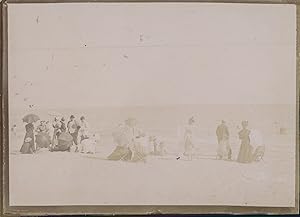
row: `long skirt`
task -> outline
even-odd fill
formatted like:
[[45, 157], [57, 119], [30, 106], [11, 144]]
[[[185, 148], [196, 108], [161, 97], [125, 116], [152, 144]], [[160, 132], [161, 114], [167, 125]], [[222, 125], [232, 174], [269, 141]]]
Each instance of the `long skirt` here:
[[34, 152], [34, 144], [30, 142], [24, 142], [20, 150], [21, 153], [24, 154], [33, 154]]
[[49, 147], [51, 143], [51, 139], [49, 135], [46, 133], [38, 133], [36, 136], [36, 143], [37, 147], [43, 148], [47, 148]]
[[58, 144], [52, 147], [51, 150], [52, 151], [70, 151], [70, 147], [72, 146], [72, 142], [74, 141], [68, 141], [58, 140]]
[[237, 160], [237, 162], [242, 163], [251, 163], [253, 159], [253, 149], [251, 145], [249, 144], [243, 144], [242, 142], [240, 149]]
[[35, 149], [34, 137], [33, 132], [29, 132], [29, 133], [27, 132], [24, 138], [24, 141], [22, 146], [20, 150], [21, 153], [24, 154], [30, 154], [34, 153]]
[[131, 150], [127, 147], [121, 146], [117, 146], [114, 150], [107, 158], [109, 160], [116, 160], [114, 161], [122, 160], [127, 161], [131, 160], [132, 154]]
[[189, 156], [193, 154], [194, 146], [191, 140], [190, 139], [186, 139], [184, 147], [184, 154], [185, 156]]

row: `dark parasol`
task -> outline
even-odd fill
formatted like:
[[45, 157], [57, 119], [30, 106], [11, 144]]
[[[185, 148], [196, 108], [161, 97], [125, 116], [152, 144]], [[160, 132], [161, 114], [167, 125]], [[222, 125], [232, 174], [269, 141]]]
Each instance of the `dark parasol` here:
[[22, 122], [31, 123], [35, 122], [41, 119], [40, 118], [38, 115], [34, 114], [29, 114], [25, 116], [24, 116], [22, 120], [24, 121]]

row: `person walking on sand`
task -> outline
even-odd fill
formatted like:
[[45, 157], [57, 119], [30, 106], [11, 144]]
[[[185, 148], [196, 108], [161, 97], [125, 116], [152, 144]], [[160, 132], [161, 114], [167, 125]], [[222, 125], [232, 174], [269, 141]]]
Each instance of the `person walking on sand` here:
[[195, 123], [194, 117], [191, 117], [188, 121], [188, 126], [186, 126], [184, 134], [184, 156], [185, 154], [188, 158], [188, 160], [192, 160], [193, 156], [194, 147], [193, 134], [194, 123]]
[[250, 144], [250, 135], [251, 131], [247, 128], [248, 126], [248, 121], [242, 121], [242, 129], [239, 133], [239, 139], [241, 140], [241, 144], [237, 160], [237, 162], [242, 163], [251, 163], [252, 161], [252, 155], [253, 149], [251, 145]]
[[226, 159], [231, 160], [231, 148], [229, 144], [229, 131], [225, 121], [223, 119], [221, 123], [217, 128], [216, 133], [218, 142], [217, 159]]

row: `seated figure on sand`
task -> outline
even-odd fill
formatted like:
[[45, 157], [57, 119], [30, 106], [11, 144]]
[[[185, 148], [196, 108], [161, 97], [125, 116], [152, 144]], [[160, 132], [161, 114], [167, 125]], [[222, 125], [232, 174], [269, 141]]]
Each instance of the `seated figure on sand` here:
[[250, 139], [250, 143], [253, 148], [254, 152], [252, 156], [252, 160], [254, 161], [258, 161], [263, 160], [264, 155], [265, 151], [265, 146], [264, 144], [262, 135], [260, 131], [256, 129], [251, 129], [250, 136], [249, 134]]
[[126, 120], [125, 120], [124, 124], [118, 126], [118, 129], [114, 132], [113, 133], [113, 137], [114, 141], [117, 145], [113, 152], [109, 155], [107, 159], [112, 160], [116, 160], [133, 161], [137, 162], [138, 161], [145, 161], [146, 154], [145, 153], [141, 143], [145, 136], [140, 130], [136, 128], [136, 121], [134, 118], [130, 118]]
[[153, 155], [162, 156], [166, 154], [167, 152], [165, 148], [165, 146], [164, 142], [159, 140], [156, 136], [149, 136], [149, 145], [152, 146], [152, 151], [150, 151], [150, 154]]
[[73, 143], [73, 137], [67, 132], [61, 132], [58, 137], [57, 139], [57, 143], [51, 146], [50, 146], [49, 150], [52, 151], [70, 151], [70, 149]]
[[91, 154], [95, 154], [96, 152], [96, 146], [98, 139], [99, 141], [99, 136], [96, 134], [91, 134], [93, 135], [89, 135], [88, 138], [84, 139], [80, 142], [79, 148], [79, 152], [84, 153]]

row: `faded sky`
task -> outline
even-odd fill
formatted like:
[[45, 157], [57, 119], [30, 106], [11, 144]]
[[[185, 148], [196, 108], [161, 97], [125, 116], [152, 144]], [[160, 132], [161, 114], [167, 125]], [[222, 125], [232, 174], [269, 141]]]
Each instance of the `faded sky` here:
[[131, 105], [199, 104], [205, 103], [220, 104], [286, 104], [295, 103], [296, 65], [295, 39], [296, 35], [295, 5], [200, 4], [196, 3], [91, 3], [85, 4], [77, 3], [75, 4], [9, 4], [9, 81], [10, 103], [12, 107], [34, 104], [38, 107], [77, 107], [85, 105], [96, 106]]

